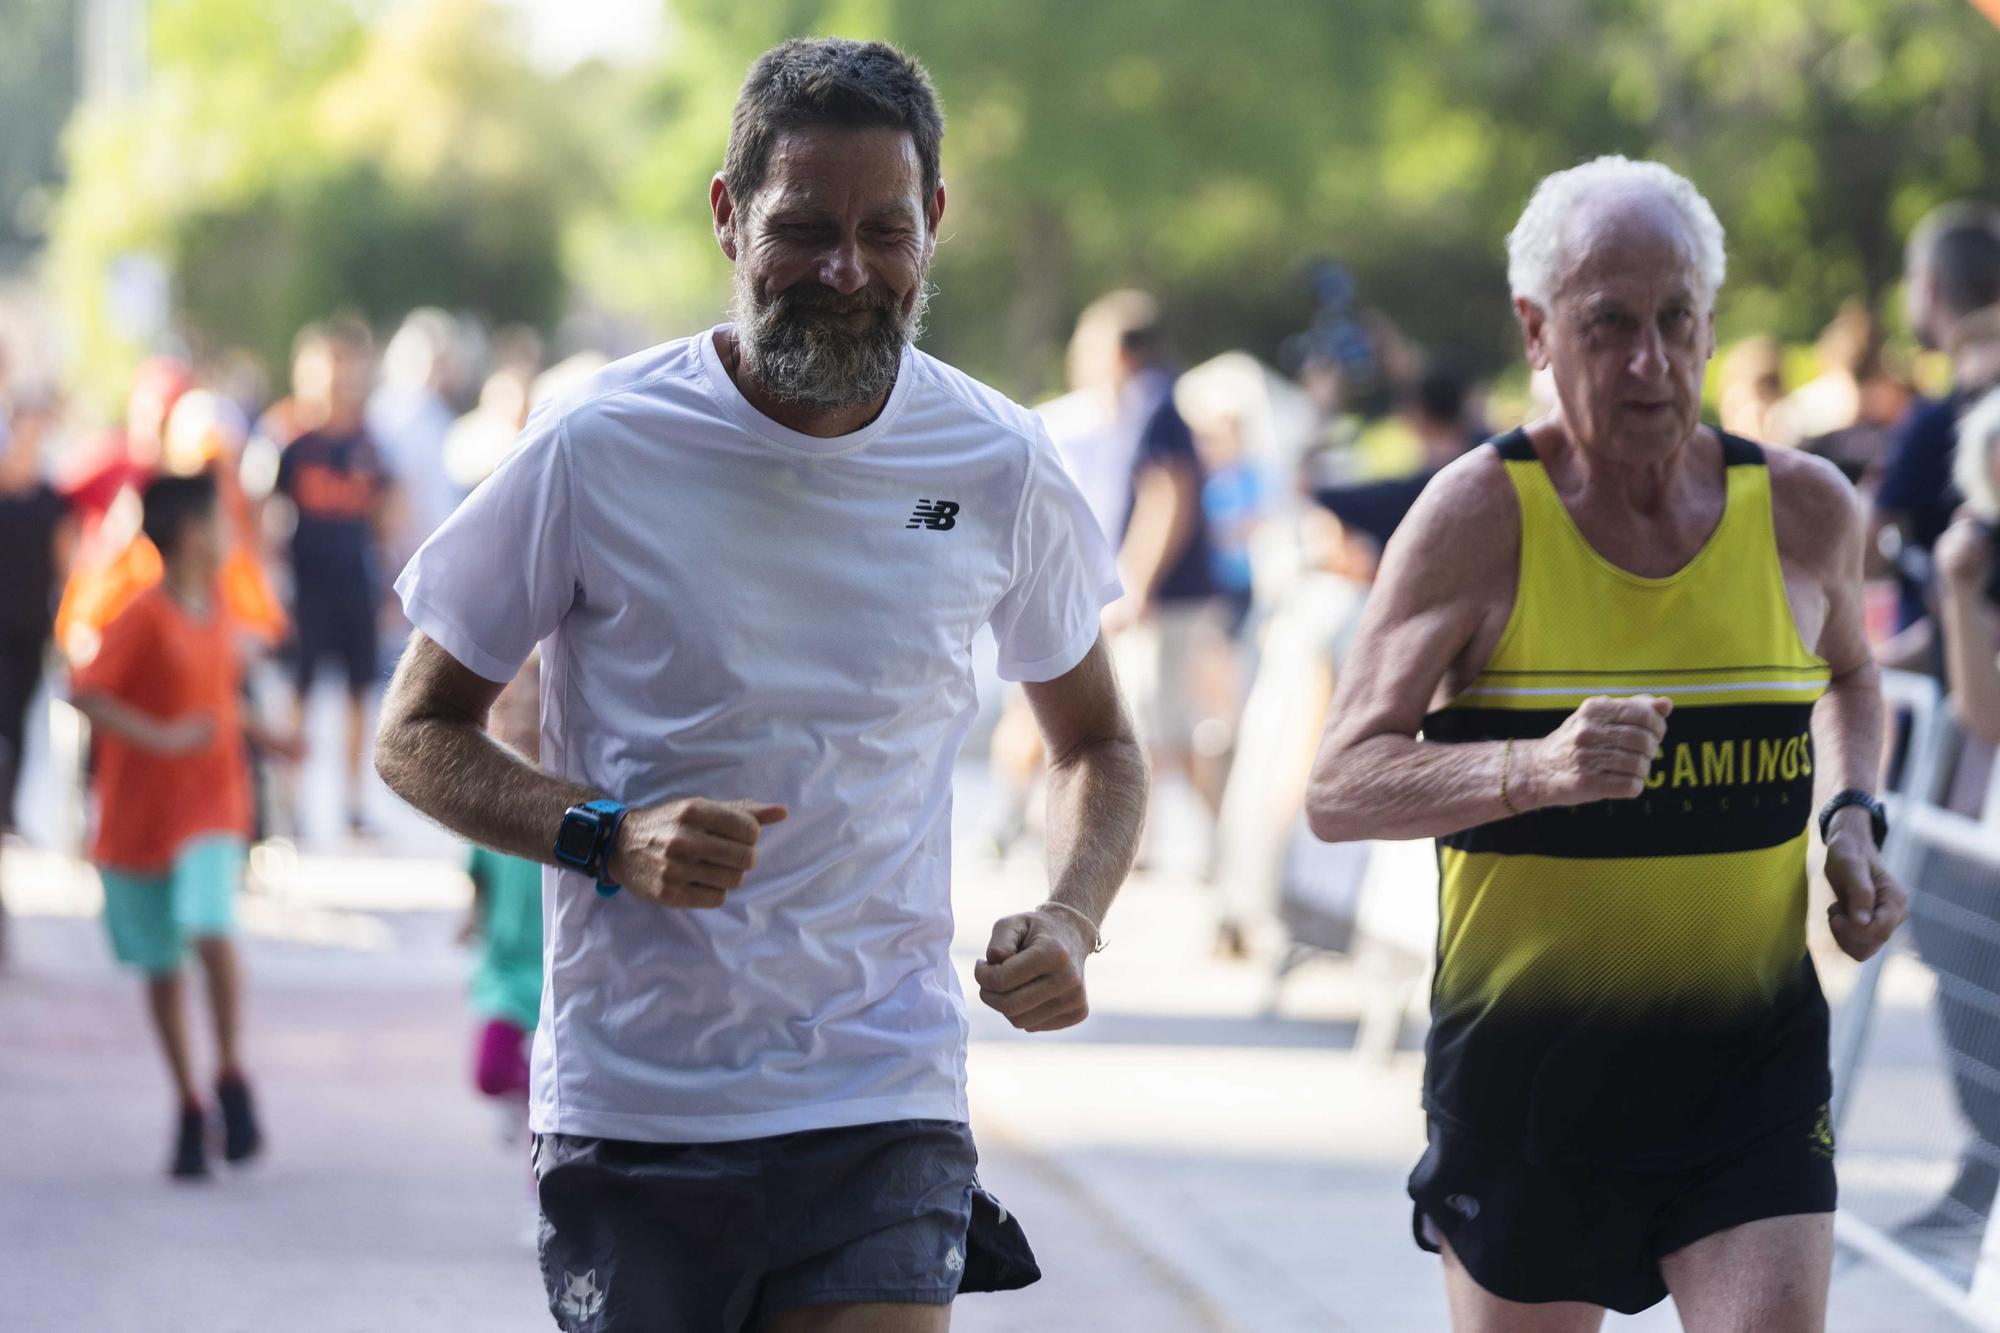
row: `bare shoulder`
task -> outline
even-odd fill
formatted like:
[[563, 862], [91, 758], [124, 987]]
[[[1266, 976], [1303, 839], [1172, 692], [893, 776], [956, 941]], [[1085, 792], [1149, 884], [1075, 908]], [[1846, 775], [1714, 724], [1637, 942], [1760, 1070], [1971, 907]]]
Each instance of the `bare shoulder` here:
[[1500, 638], [1513, 606], [1521, 537], [1519, 506], [1498, 451], [1482, 447], [1452, 463], [1431, 481], [1387, 545], [1350, 657], [1375, 669], [1342, 673], [1333, 709], [1343, 728], [1388, 729], [1412, 735], [1442, 682], [1459, 682], [1480, 670]]
[[1498, 450], [1481, 446], [1451, 463], [1429, 482], [1390, 541], [1383, 557], [1382, 579], [1398, 585], [1409, 583], [1435, 595], [1458, 589], [1472, 590], [1513, 581], [1522, 527], [1519, 506]]
[[1780, 555], [1801, 564], [1842, 566], [1863, 537], [1864, 509], [1856, 489], [1833, 464], [1819, 457], [1791, 448], [1765, 448], [1770, 477], [1774, 523]]

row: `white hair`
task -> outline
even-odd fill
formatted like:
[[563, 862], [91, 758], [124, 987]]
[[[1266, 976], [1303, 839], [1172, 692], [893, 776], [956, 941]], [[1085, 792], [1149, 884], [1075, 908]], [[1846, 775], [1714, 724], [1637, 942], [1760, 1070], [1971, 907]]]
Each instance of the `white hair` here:
[[1725, 277], [1724, 231], [1713, 209], [1690, 181], [1661, 163], [1609, 155], [1543, 177], [1507, 239], [1508, 275], [1512, 296], [1528, 299], [1547, 312], [1569, 258], [1564, 253], [1565, 224], [1588, 197], [1599, 192], [1641, 190], [1654, 194], [1676, 212], [1688, 236], [1700, 303], [1711, 309]]
[[1996, 493], [1993, 477], [1994, 454], [2000, 447], [2000, 387], [1989, 391], [1960, 419], [1953, 468], [1955, 486], [1974, 513], [1989, 521], [2000, 519], [2000, 493]]

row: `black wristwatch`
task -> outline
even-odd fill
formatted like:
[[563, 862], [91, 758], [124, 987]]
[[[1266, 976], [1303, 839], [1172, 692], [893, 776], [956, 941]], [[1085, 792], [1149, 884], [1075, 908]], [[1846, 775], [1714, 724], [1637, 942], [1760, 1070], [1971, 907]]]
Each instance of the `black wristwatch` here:
[[1832, 818], [1841, 810], [1851, 806], [1861, 806], [1869, 812], [1873, 837], [1878, 849], [1882, 847], [1888, 833], [1888, 821], [1885, 808], [1871, 793], [1850, 787], [1838, 793], [1827, 802], [1819, 816], [1819, 830], [1823, 843], [1827, 838]]
[[600, 798], [571, 808], [564, 815], [553, 850], [554, 859], [560, 864], [578, 870], [594, 879], [600, 896], [610, 896], [618, 892], [620, 886], [611, 879], [608, 863], [617, 831], [627, 812], [625, 804]]

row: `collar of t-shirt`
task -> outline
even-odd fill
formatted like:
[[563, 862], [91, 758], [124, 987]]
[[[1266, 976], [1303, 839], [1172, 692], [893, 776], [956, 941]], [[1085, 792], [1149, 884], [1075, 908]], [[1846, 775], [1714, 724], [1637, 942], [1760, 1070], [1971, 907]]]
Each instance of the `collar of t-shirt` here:
[[725, 414], [751, 435], [783, 447], [824, 456], [852, 453], [865, 447], [890, 429], [908, 397], [914, 376], [914, 352], [906, 342], [893, 388], [880, 414], [858, 431], [835, 437], [820, 437], [793, 430], [761, 414], [744, 396], [722, 362], [717, 340], [733, 332], [733, 325], [723, 323], [698, 339], [701, 366], [711, 395]]

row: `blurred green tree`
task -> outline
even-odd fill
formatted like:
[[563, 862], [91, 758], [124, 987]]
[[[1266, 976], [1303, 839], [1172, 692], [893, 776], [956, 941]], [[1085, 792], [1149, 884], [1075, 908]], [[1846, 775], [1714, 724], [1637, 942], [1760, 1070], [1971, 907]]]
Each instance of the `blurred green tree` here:
[[1281, 0], [1222, 10], [1204, 0], [1082, 5], [1041, 0], [943, 6], [924, 0], [794, 0], [748, 7], [729, 0], [676, 0], [677, 43], [648, 93], [655, 124], [604, 212], [580, 225], [589, 284], [680, 325], [720, 307], [726, 272], [709, 236], [703, 194], [721, 155], [735, 86], [757, 52], [791, 34], [877, 35], [906, 46], [932, 69], [947, 107], [946, 174], [951, 198], [940, 251], [930, 346], [1020, 393], [1052, 388], [1069, 319], [1098, 289], [1136, 281], [1167, 294], [1188, 356], [1241, 345], [1268, 356], [1309, 314], [1301, 274], [1315, 256], [1345, 262], [1368, 300], [1425, 343], [1456, 343], [1495, 367], [1516, 355], [1504, 275], [1503, 237], [1539, 176], [1605, 151], [1659, 157], [1689, 173], [1714, 201], [1730, 233], [1732, 276], [1722, 314], [1723, 330], [1808, 338], [1849, 294], [1881, 302], [1897, 281], [1903, 235], [1922, 210], [1945, 197], [2000, 194], [2000, 115], [2000, 33], [1963, 0], [1845, 0], [1807, 8], [1782, 0], [1685, 0], [1669, 7], [1632, 0], [1347, 0], [1338, 5]]
[[21, 261], [42, 238], [50, 196], [59, 178], [59, 132], [74, 100], [76, 84], [74, 0], [0, 0], [0, 76], [0, 150], [0, 272]]
[[1931, 204], [1958, 195], [2000, 196], [2000, 33], [1965, 0], [1684, 0], [1665, 6], [1632, 0], [1268, 0], [1228, 9], [1203, 0], [942, 5], [930, 0], [672, 0], [669, 50], [636, 77], [589, 66], [555, 80], [528, 67], [497, 0], [411, 0], [368, 22], [351, 3], [301, 7], [270, 0], [157, 0], [153, 81], [139, 104], [84, 113], [69, 130], [73, 177], [56, 214], [54, 258], [81, 330], [86, 366], [122, 371], [133, 350], [105, 312], [105, 275], [117, 255], [149, 252], [170, 265], [181, 324], [199, 343], [244, 342], [271, 356], [296, 322], [339, 302], [387, 318], [420, 299], [484, 306], [494, 317], [547, 320], [566, 297], [666, 334], [705, 324], [723, 308], [728, 272], [709, 231], [705, 199], [742, 73], [761, 50], [791, 34], [883, 36], [923, 58], [947, 105], [947, 211], [928, 346], [1019, 394], [1055, 388], [1068, 321], [1100, 289], [1133, 282], [1162, 291], [1189, 358], [1237, 345], [1267, 356], [1310, 316], [1306, 266], [1331, 257], [1354, 272], [1363, 298], [1424, 344], [1456, 344], [1494, 368], [1517, 356], [1504, 278], [1503, 237], [1539, 176], [1604, 151], [1659, 157], [1688, 172], [1714, 201], [1731, 237], [1722, 331], [1806, 339], [1853, 293], [1887, 307], [1908, 227]]
[[114, 395], [151, 331], [122, 320], [111, 281], [120, 256], [147, 255], [170, 275], [172, 330], [198, 353], [243, 346], [280, 371], [294, 330], [337, 307], [352, 307], [382, 324], [424, 301], [477, 309], [497, 320], [552, 321], [565, 295], [560, 236], [566, 209], [593, 188], [592, 158], [579, 151], [572, 91], [528, 70], [505, 11], [490, 0], [451, 0], [394, 9], [372, 24], [348, 4], [296, 6], [277, 0], [159, 0], [151, 15], [151, 67], [145, 92], [130, 102], [82, 109], [69, 130], [70, 181], [56, 212], [50, 261], [79, 337], [81, 381], [105, 396]]

